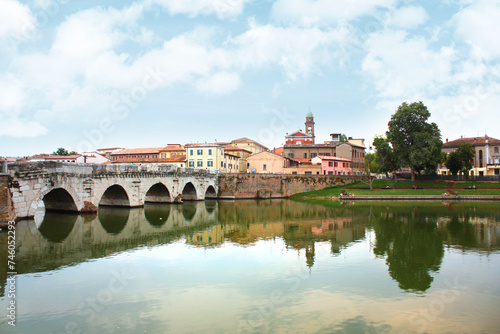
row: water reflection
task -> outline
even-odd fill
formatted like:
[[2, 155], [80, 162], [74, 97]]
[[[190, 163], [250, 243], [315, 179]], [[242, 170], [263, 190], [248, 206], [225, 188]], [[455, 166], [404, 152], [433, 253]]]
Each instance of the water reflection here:
[[51, 211], [47, 211], [43, 218], [42, 222], [38, 230], [44, 238], [51, 242], [56, 243], [60, 243], [64, 241], [69, 235], [72, 231], [79, 215], [73, 214], [60, 214], [56, 212]]
[[125, 207], [121, 208], [101, 207], [98, 212], [98, 219], [105, 231], [110, 234], [114, 235], [118, 235], [125, 227], [128, 221], [130, 214], [130, 208]]
[[[288, 250], [298, 251], [309, 268], [316, 267], [317, 243], [327, 244], [331, 254], [335, 256], [356, 243], [366, 239], [368, 231], [374, 231], [373, 254], [385, 259], [390, 277], [398, 283], [400, 289], [413, 292], [424, 292], [429, 289], [442, 263], [445, 247], [451, 247], [462, 251], [487, 252], [498, 251], [500, 243], [499, 215], [497, 207], [476, 208], [470, 205], [450, 207], [440, 206], [426, 207], [409, 205], [405, 206], [370, 205], [342, 206], [338, 204], [326, 206], [280, 200], [265, 200], [261, 201], [224, 201], [190, 202], [182, 205], [166, 204], [149, 204], [140, 209], [100, 208], [98, 215], [75, 215], [47, 212], [39, 228], [33, 220], [19, 222], [17, 226], [17, 257], [19, 274], [50, 270], [146, 245], [151, 246], [170, 243], [182, 239], [189, 245], [197, 247], [218, 247], [226, 242], [244, 246], [251, 246], [262, 240], [281, 239]], [[6, 253], [2, 253], [1, 271], [6, 272]]]

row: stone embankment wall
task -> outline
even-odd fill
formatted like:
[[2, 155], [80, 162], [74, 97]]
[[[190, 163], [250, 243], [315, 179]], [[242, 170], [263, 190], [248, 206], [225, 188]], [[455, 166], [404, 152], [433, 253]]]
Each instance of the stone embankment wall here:
[[219, 178], [219, 198], [235, 199], [252, 198], [284, 198], [299, 193], [322, 189], [324, 188], [351, 183], [360, 179], [356, 176], [332, 176], [310, 175], [286, 175], [264, 174], [222, 174]]
[[5, 223], [14, 218], [13, 215], [12, 205], [10, 193], [8, 188], [9, 178], [7, 175], [0, 175], [0, 224]]

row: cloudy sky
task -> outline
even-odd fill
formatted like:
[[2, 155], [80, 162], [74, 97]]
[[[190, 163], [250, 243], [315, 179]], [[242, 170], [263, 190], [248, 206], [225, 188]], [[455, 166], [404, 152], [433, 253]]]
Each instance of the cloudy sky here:
[[304, 116], [310, 109], [315, 117], [317, 141], [327, 140], [330, 133], [337, 132], [368, 139], [385, 132], [389, 118], [403, 101], [424, 101], [442, 131], [443, 139], [486, 134], [500, 138], [500, 0], [442, 0], [158, 0], [116, 1], [36, 0], [30, 1], [0, 0], [0, 155], [15, 156], [54, 151], [58, 147], [81, 151], [105, 147], [156, 147], [174, 143], [226, 141], [245, 136], [259, 141], [272, 148], [283, 144], [285, 133], [304, 128]]

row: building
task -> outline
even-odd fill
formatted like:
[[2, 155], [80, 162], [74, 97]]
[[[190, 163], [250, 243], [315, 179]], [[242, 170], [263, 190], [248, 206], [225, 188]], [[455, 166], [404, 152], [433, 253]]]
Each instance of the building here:
[[317, 164], [317, 165], [309, 163], [301, 163], [297, 166], [291, 166], [287, 168], [285, 168], [285, 174], [300, 175], [321, 175], [321, 165]]
[[183, 146], [179, 144], [167, 144], [169, 145], [159, 150], [159, 157], [165, 159], [167, 159], [177, 155], [185, 155], [186, 152], [184, 146]]
[[85, 152], [80, 154], [82, 155], [78, 158], [76, 160], [77, 163], [98, 164], [102, 164], [107, 162], [111, 160], [107, 158], [103, 155], [97, 152]]
[[306, 116], [305, 127], [306, 131], [299, 130], [290, 134], [287, 133], [285, 137], [285, 145], [314, 145], [315, 141], [314, 128], [314, 119], [313, 115], [310, 111]]
[[224, 151], [224, 147], [219, 144], [205, 143], [203, 144], [186, 144], [185, 147], [188, 167], [213, 170], [219, 170], [224, 173], [239, 173], [239, 156]]
[[111, 160], [111, 153], [113, 153], [117, 151], [123, 150], [125, 148], [100, 148], [102, 149], [97, 149], [96, 152], [101, 155], [102, 155], [108, 159]]
[[110, 153], [111, 159], [109, 160], [114, 161], [132, 159], [158, 159], [161, 148], [136, 148], [132, 149], [123, 149]]
[[[470, 137], [464, 138], [464, 137], [451, 141], [446, 140], [442, 147], [442, 151], [448, 154], [454, 151], [465, 143], [470, 143], [475, 151], [475, 156], [473, 160], [473, 168], [470, 172], [470, 176], [487, 176], [500, 175], [500, 140], [486, 136], [480, 137]], [[438, 170], [438, 174], [447, 175], [451, 175], [450, 171], [443, 165]]]
[[286, 168], [293, 166], [294, 167], [298, 167], [298, 163], [290, 159], [284, 157], [275, 153], [265, 151], [252, 155], [247, 158], [248, 168], [249, 172], [254, 173], [279, 174], [284, 174]]
[[239, 157], [239, 171], [240, 173], [244, 173], [248, 171], [247, 158], [252, 155], [252, 152], [238, 147], [227, 144], [228, 145], [223, 145], [225, 154], [226, 153], [231, 154]]
[[352, 161], [348, 159], [338, 157], [326, 156], [319, 156], [312, 159], [312, 164], [321, 164], [321, 175], [352, 175], [353, 171], [352, 166]]
[[231, 141], [230, 145], [252, 152], [252, 154], [259, 153], [263, 151], [268, 151], [269, 149], [265, 146], [253, 140], [252, 140], [245, 137]]
[[47, 157], [44, 158], [44, 161], [52, 161], [70, 163], [77, 163], [77, 159], [81, 157], [81, 155], [80, 154], [76, 154], [74, 155], [65, 155], [67, 156], [61, 155], [51, 155]]

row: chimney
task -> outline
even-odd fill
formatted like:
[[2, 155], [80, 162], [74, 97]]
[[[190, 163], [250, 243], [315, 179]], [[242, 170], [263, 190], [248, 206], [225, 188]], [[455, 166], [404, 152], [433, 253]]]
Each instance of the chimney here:
[[446, 138], [446, 142], [447, 144], [449, 140], [447, 139], [449, 138]]

